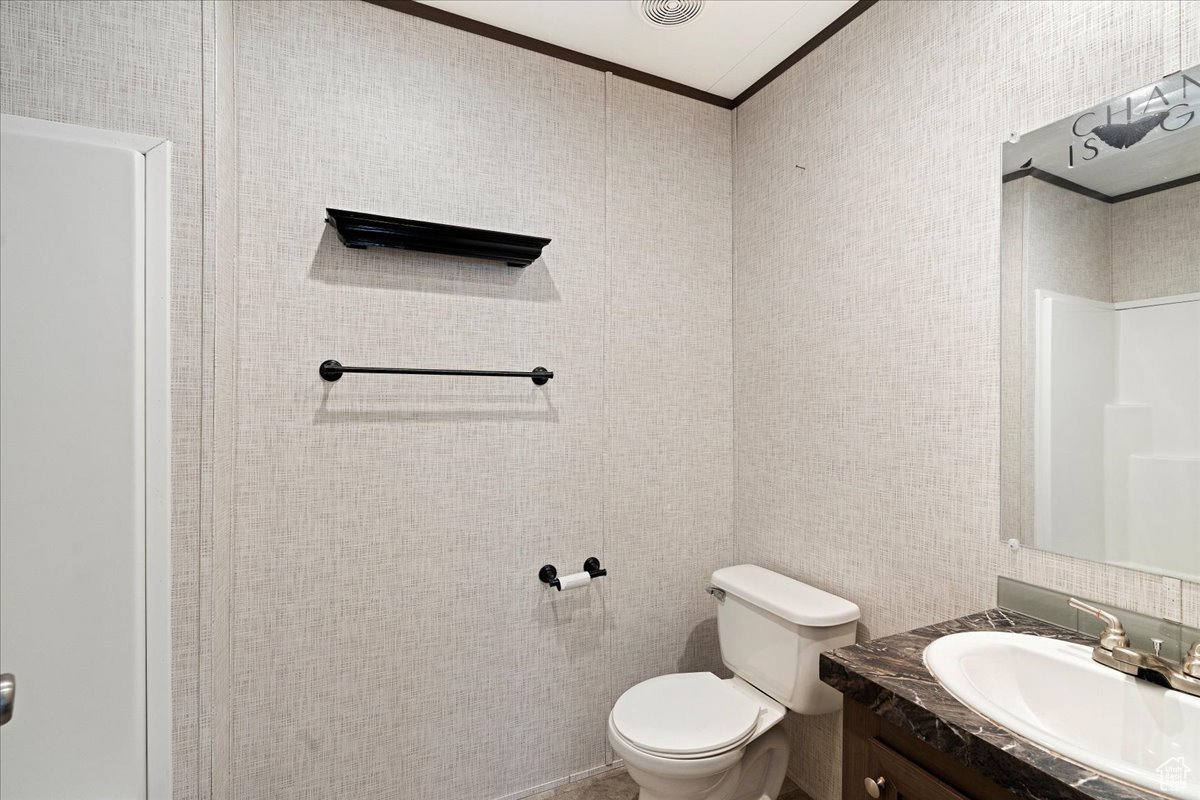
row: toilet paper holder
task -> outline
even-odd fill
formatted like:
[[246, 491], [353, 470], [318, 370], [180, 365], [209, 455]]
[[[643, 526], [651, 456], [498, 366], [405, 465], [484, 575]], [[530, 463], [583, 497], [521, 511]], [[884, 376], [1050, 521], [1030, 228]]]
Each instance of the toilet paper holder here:
[[[562, 587], [558, 579], [558, 573], [556, 567], [551, 564], [546, 564], [538, 571], [538, 579], [562, 592]], [[593, 556], [586, 559], [583, 565], [583, 569], [593, 580], [607, 575], [607, 570], [601, 568], [599, 559]]]

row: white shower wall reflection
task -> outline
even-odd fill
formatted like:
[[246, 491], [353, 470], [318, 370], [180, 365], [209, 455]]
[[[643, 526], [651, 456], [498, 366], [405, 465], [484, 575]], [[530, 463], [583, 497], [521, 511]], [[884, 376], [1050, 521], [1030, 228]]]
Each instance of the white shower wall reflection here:
[[1034, 547], [1200, 581], [1200, 295], [1109, 303], [1037, 289], [1036, 326], [1034, 444]]

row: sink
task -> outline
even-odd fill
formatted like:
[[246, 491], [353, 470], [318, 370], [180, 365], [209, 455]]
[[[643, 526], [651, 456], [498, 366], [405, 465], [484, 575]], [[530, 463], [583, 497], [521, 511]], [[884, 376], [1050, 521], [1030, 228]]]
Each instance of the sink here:
[[1004, 632], [962, 632], [938, 638], [925, 649], [924, 660], [928, 669], [958, 701], [1000, 726], [1078, 764], [1137, 787], [1187, 800], [1200, 800], [1200, 699], [1159, 687], [1091, 661], [1091, 647], [1048, 638]]

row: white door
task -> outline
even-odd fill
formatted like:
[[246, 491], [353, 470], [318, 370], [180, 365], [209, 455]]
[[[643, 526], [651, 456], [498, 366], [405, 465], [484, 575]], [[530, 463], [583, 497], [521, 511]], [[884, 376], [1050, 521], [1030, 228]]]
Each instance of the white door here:
[[[161, 182], [168, 151], [148, 162], [147, 154], [162, 141], [5, 116], [0, 134], [0, 599], [0, 671], [16, 677], [11, 716], [0, 728], [0, 795], [6, 800], [120, 800], [162, 796], [161, 764], [150, 765], [148, 750], [161, 761], [161, 739], [162, 692], [163, 552], [167, 541], [164, 409], [165, 353], [165, 198]], [[148, 215], [148, 196], [157, 207]]]

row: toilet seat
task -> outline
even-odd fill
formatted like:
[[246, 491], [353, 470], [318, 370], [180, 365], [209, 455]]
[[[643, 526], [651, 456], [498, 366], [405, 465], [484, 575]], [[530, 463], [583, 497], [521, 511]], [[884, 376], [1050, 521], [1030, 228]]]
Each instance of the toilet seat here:
[[649, 754], [667, 758], [697, 759], [720, 754], [741, 747], [754, 736], [764, 707], [743, 692], [709, 672], [665, 675], [647, 680], [627, 690], [614, 705], [610, 718], [615, 731], [632, 746]]

